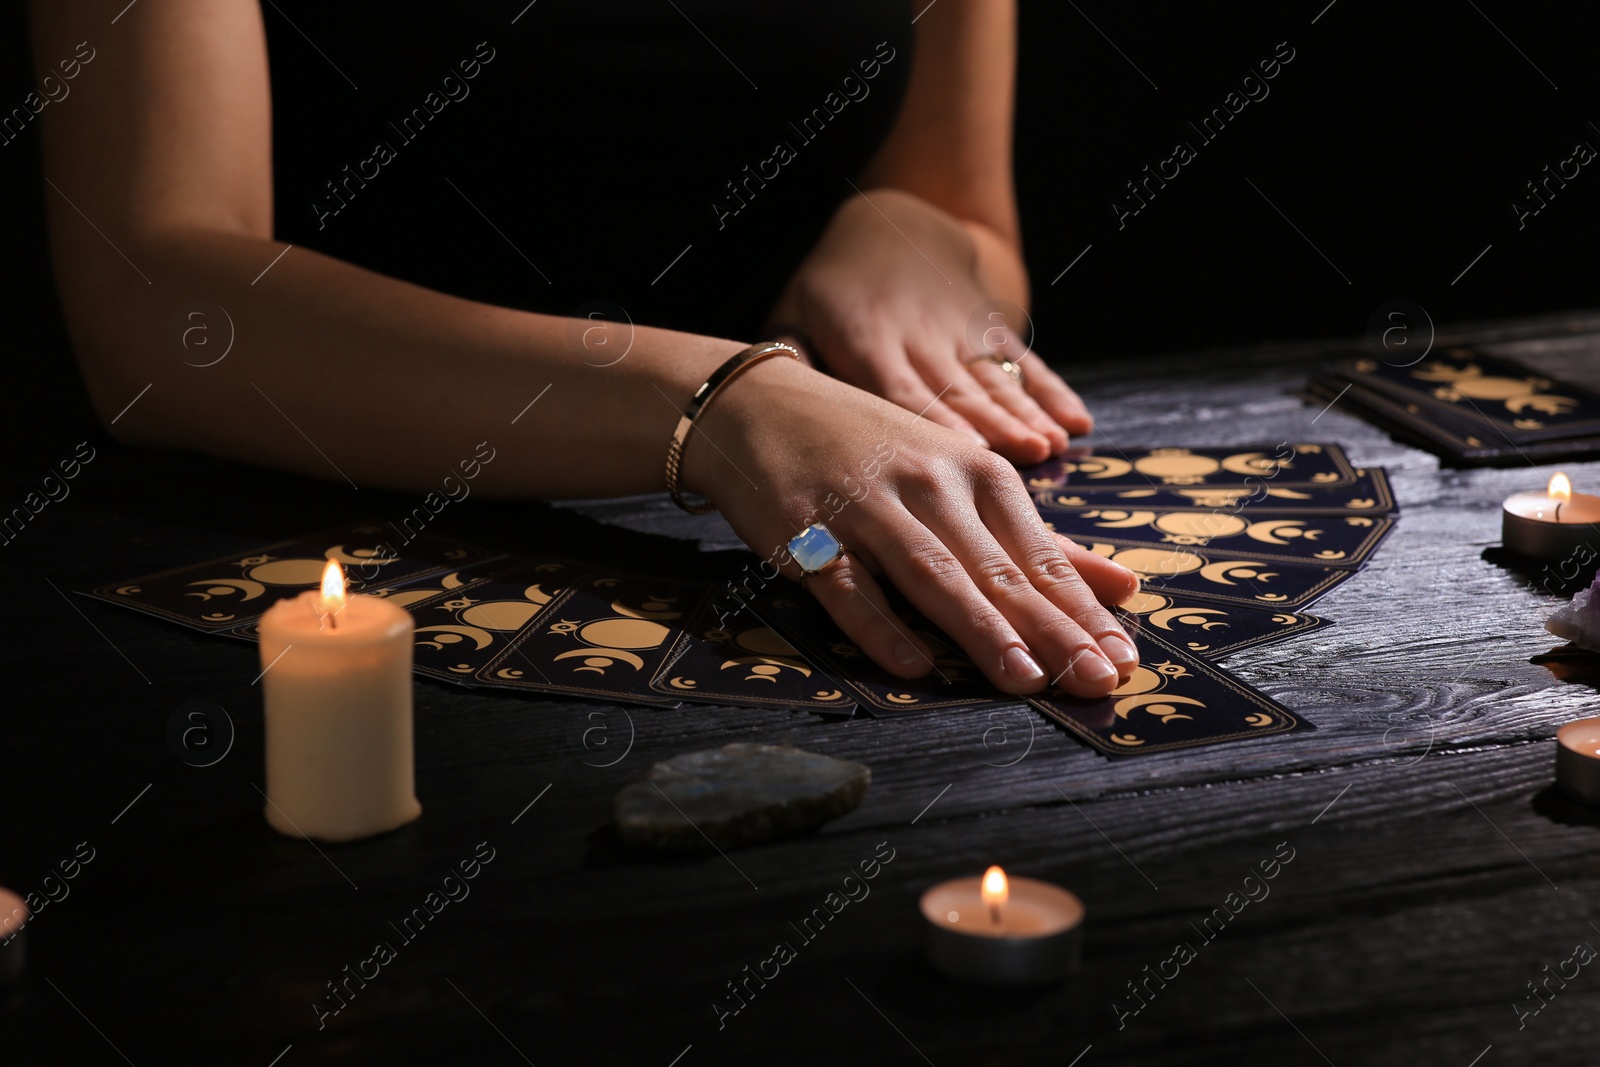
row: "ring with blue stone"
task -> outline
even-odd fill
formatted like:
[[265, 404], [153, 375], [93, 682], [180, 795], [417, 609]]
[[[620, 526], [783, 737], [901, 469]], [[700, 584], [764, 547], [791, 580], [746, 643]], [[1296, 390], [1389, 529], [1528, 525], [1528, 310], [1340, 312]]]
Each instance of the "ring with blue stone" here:
[[840, 560], [845, 555], [845, 548], [825, 525], [819, 523], [808, 526], [787, 543], [792, 557], [808, 578]]

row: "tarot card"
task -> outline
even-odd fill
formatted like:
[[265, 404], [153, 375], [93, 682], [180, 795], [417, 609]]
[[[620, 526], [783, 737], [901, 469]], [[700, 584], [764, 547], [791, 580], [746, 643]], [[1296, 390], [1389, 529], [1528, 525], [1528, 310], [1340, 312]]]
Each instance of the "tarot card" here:
[[680, 701], [652, 690], [649, 685], [684, 629], [690, 614], [708, 592], [704, 583], [600, 572], [583, 575], [541, 607], [473, 677], [478, 684], [589, 696], [637, 703], [676, 706]]
[[1600, 392], [1574, 383], [1554, 381], [1517, 360], [1491, 355], [1469, 347], [1454, 347], [1433, 352], [1413, 366], [1395, 366], [1373, 358], [1351, 358], [1333, 363], [1333, 371], [1359, 386], [1478, 429], [1476, 436], [1494, 440], [1502, 436], [1513, 445], [1546, 440], [1600, 435]]
[[1125, 565], [1141, 577], [1144, 591], [1185, 600], [1198, 600], [1258, 608], [1271, 607], [1299, 611], [1357, 573], [1359, 569], [1313, 566], [1290, 563], [1279, 564], [1251, 555], [1222, 553], [1179, 546], [1121, 545], [1107, 541], [1084, 542], [1085, 547]]
[[1016, 701], [997, 692], [964, 654], [929, 621], [891, 594], [891, 605], [907, 626], [922, 637], [934, 654], [928, 675], [905, 680], [879, 667], [840, 631], [831, 618], [808, 594], [793, 586], [762, 591], [751, 604], [757, 614], [782, 634], [811, 662], [839, 681], [860, 707], [877, 717], [923, 710], [985, 707]]
[[1188, 600], [1142, 590], [1118, 607], [1133, 617], [1131, 626], [1149, 630], [1163, 641], [1208, 661], [1215, 661], [1240, 650], [1272, 643], [1330, 625], [1330, 621], [1309, 614]]
[[1103, 754], [1118, 756], [1168, 751], [1313, 728], [1273, 699], [1143, 629], [1136, 636], [1142, 661], [1130, 678], [1105, 699], [1091, 700], [1073, 697], [1057, 689], [1028, 699], [1032, 705]]
[[672, 646], [650, 685], [655, 692], [695, 702], [762, 707], [804, 708], [834, 714], [854, 714], [855, 704], [840, 683], [812, 665], [781, 635], [752, 612], [741, 611], [728, 618], [719, 611], [714, 593], [703, 601]]
[[522, 560], [516, 568], [449, 587], [423, 600], [405, 605], [416, 623], [412, 662], [417, 673], [456, 684], [470, 686], [484, 684], [476, 676], [551, 605], [592, 572], [580, 565], [564, 562]]
[[393, 543], [400, 540], [391, 526], [380, 522], [366, 522], [271, 545], [261, 549], [95, 588], [90, 595], [207, 632], [229, 631], [256, 620], [275, 602], [318, 586], [328, 560], [341, 562], [351, 591], [398, 587], [412, 581], [497, 559], [501, 554], [423, 532], [396, 549]]
[[1326, 514], [1294, 518], [1290, 512], [1234, 514], [1221, 510], [1154, 511], [1120, 506], [1077, 508], [1039, 507], [1040, 515], [1051, 529], [1079, 541], [1103, 540], [1119, 546], [1166, 545], [1204, 549], [1212, 553], [1242, 554], [1261, 561], [1339, 567], [1357, 567], [1368, 560], [1395, 523], [1387, 516]]
[[1286, 443], [1233, 447], [1123, 449], [1111, 445], [1069, 449], [1063, 456], [1019, 472], [1030, 490], [1112, 491], [1185, 487], [1213, 489], [1223, 487], [1252, 489], [1264, 483], [1281, 488], [1307, 488], [1349, 485], [1357, 480], [1356, 471], [1339, 445], [1324, 443]]
[[1291, 488], [1264, 481], [1250, 490], [1242, 487], [1195, 488], [1172, 487], [1113, 490], [1092, 489], [1042, 490], [1034, 494], [1038, 506], [1067, 509], [1117, 507], [1162, 511], [1219, 510], [1230, 513], [1291, 512], [1298, 514], [1398, 514], [1398, 510], [1386, 471], [1377, 467], [1358, 469], [1356, 482], [1344, 486]]

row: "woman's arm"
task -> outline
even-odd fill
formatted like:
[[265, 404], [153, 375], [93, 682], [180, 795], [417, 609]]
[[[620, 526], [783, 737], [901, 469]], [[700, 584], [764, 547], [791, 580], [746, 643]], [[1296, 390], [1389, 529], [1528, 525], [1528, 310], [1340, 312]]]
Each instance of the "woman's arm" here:
[[[297, 247], [273, 240], [269, 75], [257, 0], [173, 0], [135, 5], [109, 26], [126, 1], [34, 4], [34, 50], [41, 69], [88, 40], [94, 52], [69, 101], [42, 114], [51, 244], [67, 320], [93, 403], [114, 434], [129, 442], [176, 445], [354, 484], [423, 490], [486, 439], [498, 452], [477, 483], [492, 494], [591, 496], [656, 490], [677, 413], [690, 394], [740, 343], [640, 326], [628, 357], [608, 367], [624, 340], [589, 351], [572, 342], [565, 318], [524, 313], [443, 295]], [[211, 367], [190, 366], [168, 340], [168, 321], [181, 306], [194, 300], [221, 306], [232, 319], [236, 337], [231, 353]]]
[[[810, 337], [818, 360], [842, 378], [939, 423], [977, 438], [1017, 463], [1035, 463], [1064, 448], [1071, 434], [1087, 433], [1093, 424], [1081, 400], [1042, 359], [1027, 358], [1021, 335], [1029, 287], [1021, 253], [1010, 160], [1016, 24], [1014, 0], [914, 0], [916, 46], [906, 94], [890, 134], [863, 173], [859, 191], [843, 203], [813, 252], [798, 270], [771, 313], [772, 328], [790, 327]], [[973, 361], [996, 352], [1024, 368], [1020, 385], [992, 362]]]
[[[667, 441], [689, 395], [740, 343], [641, 327], [625, 360], [568, 341], [571, 322], [452, 298], [272, 240], [268, 70], [257, 0], [161, 0], [127, 7], [112, 34], [103, 33], [124, 1], [37, 2], [33, 6], [35, 54], [42, 68], [89, 38], [104, 39], [69, 104], [45, 115], [45, 174], [51, 185], [50, 231], [57, 275], [78, 359], [100, 416], [125, 440], [182, 446], [355, 484], [427, 490], [486, 439], [497, 451], [477, 485], [502, 495], [602, 495], [661, 488]], [[927, 673], [930, 652], [890, 613], [876, 576], [886, 573], [967, 652], [995, 685], [1014, 693], [1038, 691], [1051, 679], [1082, 695], [1103, 695], [1137, 658], [1105, 604], [1125, 599], [1135, 584], [1131, 572], [1049, 535], [1015, 473], [971, 441], [793, 361], [778, 357], [750, 368], [707, 408], [686, 450], [681, 483], [713, 500], [747, 544], [794, 579], [800, 568], [781, 551], [788, 539], [822, 513], [852, 552], [807, 583], [844, 631], [878, 663], [904, 677]], [[168, 342], [168, 323], [180, 307], [197, 299], [222, 306], [236, 325], [234, 350], [212, 366], [190, 366]]]
[[915, 13], [915, 52], [905, 99], [888, 138], [863, 173], [862, 188], [885, 187], [906, 191], [949, 213], [970, 233], [976, 246], [980, 281], [991, 297], [1027, 307], [1030, 288], [1021, 256], [1020, 229], [1014, 191], [1012, 139], [1017, 30], [1015, 0], [911, 0]]

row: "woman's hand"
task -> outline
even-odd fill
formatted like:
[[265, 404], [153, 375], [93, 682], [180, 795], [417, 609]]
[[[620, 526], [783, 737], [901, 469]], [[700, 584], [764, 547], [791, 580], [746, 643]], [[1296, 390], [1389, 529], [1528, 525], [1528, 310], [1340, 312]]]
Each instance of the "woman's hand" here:
[[[774, 307], [768, 323], [772, 333], [794, 330], [810, 341], [814, 358], [838, 377], [989, 446], [1017, 463], [1037, 463], [1065, 448], [1070, 434], [1087, 434], [1093, 423], [1081, 399], [1040, 358], [1022, 358], [1022, 340], [973, 317], [990, 298], [980, 283], [974, 240], [959, 220], [922, 199], [895, 189], [876, 189], [854, 196], [843, 204]], [[1019, 361], [1024, 375], [1020, 385], [992, 361], [973, 362], [992, 349]], [[969, 335], [983, 339], [977, 352]]]
[[1016, 471], [996, 454], [967, 437], [781, 356], [754, 366], [729, 385], [703, 412], [684, 452], [683, 483], [713, 500], [747, 544], [793, 579], [802, 575], [784, 546], [810, 523], [823, 522], [847, 549], [845, 556], [804, 582], [846, 634], [882, 667], [904, 678], [926, 674], [934, 660], [926, 644], [890, 612], [877, 578], [886, 577], [927, 617], [955, 641], [994, 685], [1011, 694], [1037, 693], [1053, 682], [1076, 696], [1104, 697], [1137, 665], [1137, 651], [1106, 606], [1130, 597], [1139, 584], [1132, 572], [1054, 535], [1043, 525]]

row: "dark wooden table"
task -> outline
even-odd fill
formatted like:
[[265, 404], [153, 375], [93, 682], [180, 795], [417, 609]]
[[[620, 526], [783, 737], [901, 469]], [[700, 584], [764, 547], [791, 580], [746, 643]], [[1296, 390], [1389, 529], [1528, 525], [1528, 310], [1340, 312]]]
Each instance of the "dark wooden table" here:
[[[1534, 1016], [1531, 989], [1586, 942], [1597, 947], [1600, 818], [1552, 793], [1555, 728], [1600, 707], [1594, 688], [1529, 661], [1555, 644], [1540, 625], [1557, 600], [1481, 554], [1498, 540], [1500, 499], [1545, 482], [1551, 469], [1452, 471], [1357, 420], [1296, 398], [1318, 345], [1077, 368], [1074, 374], [1116, 444], [1220, 444], [1326, 438], [1391, 471], [1404, 519], [1368, 569], [1315, 606], [1335, 627], [1233, 658], [1227, 666], [1313, 721], [1315, 732], [1111, 762], [1021, 706], [989, 716], [932, 713], [887, 721], [700, 706], [660, 710], [416, 685], [417, 778], [423, 819], [379, 840], [320, 848], [270, 832], [262, 817], [262, 736], [255, 647], [196, 634], [68, 593], [96, 583], [239, 550], [348, 519], [405, 514], [414, 500], [254, 471], [187, 454], [127, 451], [104, 443], [65, 501], [51, 504], [0, 553], [7, 665], [0, 884], [28, 892], [87, 841], [95, 855], [32, 923], [25, 977], [0, 1010], [0, 1064], [279, 1063], [890, 1064], [1594, 1064], [1600, 968], [1584, 967]], [[859, 810], [814, 836], [699, 859], [663, 859], [625, 852], [609, 823], [611, 794], [668, 755], [734, 740], [783, 741], [872, 765], [873, 789]], [[1083, 970], [1066, 985], [1026, 993], [970, 989], [945, 981], [921, 963], [920, 891], [993, 862], [1070, 886], [1088, 905]], [[445, 510], [436, 529], [510, 550], [561, 548], [667, 573], [714, 574], [737, 544], [720, 518], [693, 519], [654, 497], [568, 506], [465, 503]], [[1578, 315], [1471, 331], [1555, 374], [1599, 382], [1600, 317]], [[166, 739], [172, 710], [194, 698], [224, 707], [237, 733], [225, 758], [203, 769], [179, 762]], [[469, 889], [407, 943], [392, 929], [484, 841], [494, 854]], [[810, 943], [792, 929], [862, 860], [893, 852], [879, 876]], [[319, 1031], [315, 1003], [382, 940], [399, 953]], [[797, 956], [721, 1027], [713, 1005], [783, 940]], [[1291, 854], [1262, 899], [1246, 904], [1213, 941], [1195, 931], [1266, 860]], [[1140, 1008], [1130, 994], [1186, 940], [1196, 954]], [[7, 500], [16, 500], [44, 471], [8, 471]], [[1600, 464], [1570, 464], [1579, 485], [1600, 486]], [[64, 458], [83, 433], [53, 425]]]

